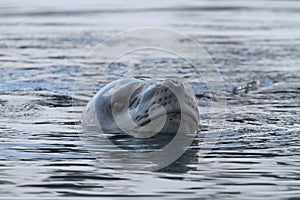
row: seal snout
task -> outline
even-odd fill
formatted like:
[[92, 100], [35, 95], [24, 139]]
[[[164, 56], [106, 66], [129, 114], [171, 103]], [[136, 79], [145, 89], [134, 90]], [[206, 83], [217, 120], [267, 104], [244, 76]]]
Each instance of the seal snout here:
[[[164, 115], [167, 115], [167, 122], [180, 122], [181, 114], [186, 114], [191, 117], [193, 121], [198, 121], [198, 114], [197, 105], [192, 92], [190, 88], [185, 84], [179, 81], [175, 80], [164, 80], [166, 81], [155, 82], [151, 82], [140, 87], [137, 90], [132, 97], [129, 104], [129, 111], [134, 121], [137, 125], [142, 126], [154, 120], [159, 118]], [[197, 110], [197, 112], [194, 111]]]

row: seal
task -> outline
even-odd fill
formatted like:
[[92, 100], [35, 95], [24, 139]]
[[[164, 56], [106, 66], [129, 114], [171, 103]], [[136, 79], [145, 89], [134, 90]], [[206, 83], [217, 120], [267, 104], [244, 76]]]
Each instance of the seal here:
[[[187, 83], [176, 80], [166, 79], [168, 80], [143, 80], [132, 78], [128, 78], [111, 82], [98, 91], [98, 92], [87, 105], [82, 114], [82, 124], [85, 129], [95, 128], [92, 130], [100, 130], [105, 133], [117, 133], [120, 140], [120, 134], [130, 136], [134, 138], [154, 138], [162, 140], [163, 135], [175, 135], [178, 130], [187, 134], [194, 133], [198, 130], [199, 120], [199, 113], [196, 99], [192, 89]], [[168, 141], [165, 143], [158, 146], [164, 146]]]

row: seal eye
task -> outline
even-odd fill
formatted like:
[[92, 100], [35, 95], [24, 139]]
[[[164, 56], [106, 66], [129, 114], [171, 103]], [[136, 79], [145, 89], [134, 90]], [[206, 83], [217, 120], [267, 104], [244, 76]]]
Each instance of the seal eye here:
[[120, 101], [117, 101], [113, 103], [112, 106], [112, 107], [114, 111], [119, 113], [120, 112], [124, 110], [125, 108], [125, 103]]

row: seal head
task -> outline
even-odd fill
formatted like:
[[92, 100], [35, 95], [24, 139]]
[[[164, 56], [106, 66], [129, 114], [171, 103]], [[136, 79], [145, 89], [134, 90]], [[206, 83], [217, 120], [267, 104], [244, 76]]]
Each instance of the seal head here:
[[87, 126], [92, 125], [99, 126], [104, 133], [118, 133], [117, 138], [154, 138], [159, 140], [166, 135], [169, 137], [176, 134], [178, 130], [188, 133], [194, 133], [198, 130], [199, 116], [197, 102], [191, 87], [187, 84], [177, 80], [167, 80], [159, 81], [155, 80], [145, 81], [137, 79], [122, 79], [110, 83], [100, 90], [89, 103], [83, 113], [82, 121]]

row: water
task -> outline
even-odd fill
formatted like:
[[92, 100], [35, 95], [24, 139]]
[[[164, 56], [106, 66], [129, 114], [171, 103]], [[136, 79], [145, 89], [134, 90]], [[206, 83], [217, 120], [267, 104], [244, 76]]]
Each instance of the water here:
[[[66, 1], [0, 1], [0, 70], [0, 199], [80, 198], [87, 199], [94, 197], [108, 199], [156, 198], [167, 199], [183, 198], [204, 199], [300, 199], [300, 147], [299, 143], [300, 120], [299, 116], [300, 96], [300, 47], [300, 4], [296, 1], [253, 1], [245, 2], [231, 1], [203, 2], [193, 1], [150, 1], [145, 4], [138, 1], [127, 2], [123, 1], [103, 2], [76, 0], [71, 3]], [[81, 131], [79, 120], [81, 112], [89, 99], [93, 96], [99, 75], [99, 65], [92, 65], [84, 70], [79, 70], [85, 57], [94, 46], [111, 35], [134, 28], [151, 26], [174, 29], [192, 37], [203, 45], [212, 56], [224, 80], [225, 91], [213, 91], [213, 95], [226, 97], [227, 108], [225, 125], [222, 131], [217, 127], [207, 127], [207, 121], [212, 115], [209, 106], [220, 103], [210, 96], [200, 83], [193, 82], [198, 98], [203, 125], [201, 132], [185, 157], [168, 169], [157, 172], [111, 170], [100, 164], [87, 150], [78, 135]], [[136, 64], [145, 68], [152, 64], [164, 66], [167, 71], [172, 71], [176, 66], [180, 75], [192, 78], [193, 74], [184, 63], [173, 58], [168, 59], [164, 56], [153, 59], [141, 58], [134, 56], [117, 63], [118, 71], [112, 77], [122, 74], [122, 69]], [[218, 142], [206, 157], [202, 158], [198, 151], [206, 147], [201, 145], [207, 132], [221, 134]], [[257, 79], [262, 83], [260, 89], [241, 95], [232, 95], [232, 88]], [[201, 73], [210, 74], [210, 69], [204, 65]]]

